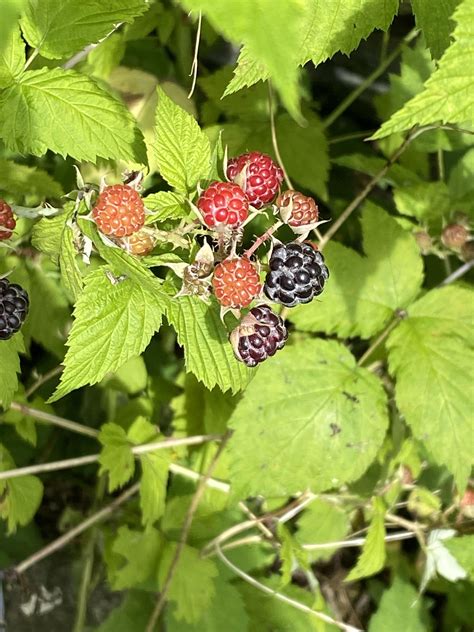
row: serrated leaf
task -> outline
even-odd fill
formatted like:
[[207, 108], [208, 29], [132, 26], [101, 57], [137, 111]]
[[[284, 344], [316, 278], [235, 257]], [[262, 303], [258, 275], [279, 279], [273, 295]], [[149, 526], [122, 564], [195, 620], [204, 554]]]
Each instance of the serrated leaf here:
[[224, 4], [213, 0], [180, 0], [182, 4], [189, 10], [201, 11], [215, 29], [233, 42], [245, 44], [253, 57], [265, 68], [273, 83], [280, 93], [283, 102], [293, 117], [299, 115], [297, 53], [300, 45], [304, 14], [302, 3], [296, 0], [287, 0], [279, 5], [276, 12], [273, 0], [255, 0], [251, 1], [227, 0]]
[[370, 620], [368, 632], [399, 632], [400, 628], [400, 613], [403, 613], [403, 628], [404, 632], [426, 632], [427, 628], [427, 615], [424, 604], [417, 591], [412, 585], [398, 576], [395, 576], [391, 586], [384, 591], [377, 610]]
[[[8, 534], [15, 532], [18, 526], [23, 526], [30, 522], [37, 510], [41, 501], [43, 490], [43, 486], [40, 480], [34, 476], [24, 476], [0, 481], [0, 517], [7, 521]], [[0, 444], [0, 471], [3, 471], [15, 468], [15, 464], [10, 454], [5, 447]]]
[[139, 585], [156, 575], [163, 543], [163, 539], [161, 535], [156, 529], [148, 528], [143, 531], [132, 531], [125, 525], [118, 528], [118, 534], [113, 544], [112, 551], [123, 559], [121, 565], [114, 569], [110, 580], [113, 590], [121, 590]]
[[193, 116], [175, 104], [162, 88], [158, 87], [158, 102], [156, 112], [156, 138], [153, 148], [160, 173], [165, 180], [179, 192], [186, 193], [191, 192], [196, 186], [199, 180], [207, 176], [210, 166], [210, 144], [206, 135], [202, 132]]
[[[297, 540], [302, 544], [322, 544], [334, 541], [340, 541], [345, 537], [350, 528], [350, 522], [347, 513], [337, 505], [323, 499], [315, 499], [304, 512], [298, 521], [298, 530], [296, 536]], [[311, 560], [326, 560], [330, 558], [338, 547], [321, 550], [308, 551]]]
[[54, 180], [52, 176], [45, 171], [41, 169], [16, 163], [10, 160], [0, 159], [0, 190], [13, 195], [18, 202], [27, 199], [29, 204], [36, 204], [47, 198], [59, 198], [64, 194], [60, 184]]
[[144, 164], [146, 160], [143, 140], [130, 113], [121, 102], [92, 79], [72, 70], [50, 69], [44, 68], [36, 71], [28, 71], [22, 74], [14, 85], [2, 92], [0, 96], [0, 118], [2, 122], [0, 134], [9, 149], [16, 152], [41, 156], [49, 149], [65, 157], [68, 155], [79, 160], [96, 161], [98, 157], [136, 161]]
[[99, 461], [101, 467], [99, 472], [108, 474], [108, 485], [109, 493], [128, 482], [133, 475], [135, 468], [135, 462], [131, 447], [124, 429], [119, 425], [112, 423], [107, 423], [100, 428], [99, 440], [103, 447], [100, 454]]
[[110, 76], [113, 70], [119, 66], [126, 51], [126, 43], [123, 33], [113, 33], [92, 50], [87, 57], [87, 69], [92, 76], [106, 81]]
[[185, 196], [178, 193], [167, 191], [162, 191], [150, 195], [143, 199], [145, 206], [152, 213], [146, 216], [146, 223], [162, 222], [171, 219], [182, 219], [188, 216], [190, 211], [189, 206], [187, 205]]
[[464, 570], [467, 572], [471, 579], [474, 579], [474, 535], [465, 535], [463, 536], [454, 538], [446, 541], [445, 546], [448, 550], [456, 559]]
[[439, 233], [449, 218], [452, 211], [452, 202], [450, 197], [449, 190], [445, 182], [440, 181], [421, 183], [411, 186], [396, 189], [394, 193], [394, 198], [397, 209], [402, 214], [415, 217], [424, 225]]
[[156, 599], [154, 595], [144, 591], [128, 591], [122, 603], [108, 614], [107, 618], [94, 632], [138, 632], [145, 629], [151, 615]]
[[383, 440], [388, 424], [385, 395], [379, 381], [365, 369], [358, 368], [352, 355], [345, 347], [333, 341], [308, 340], [303, 344], [296, 344], [281, 351], [269, 362], [262, 366], [237, 405], [229, 423], [235, 432], [229, 444], [233, 491], [237, 497], [246, 497], [252, 495], [281, 496], [309, 488], [314, 491], [320, 491], [352, 481], [361, 476], [372, 461]]
[[160, 300], [160, 295], [155, 295], [139, 283], [130, 278], [112, 285], [105, 273], [104, 268], [100, 268], [86, 277], [84, 289], [76, 304], [74, 312], [74, 323], [67, 342], [69, 348], [64, 361], [65, 368], [61, 378], [61, 382], [50, 401], [55, 401], [75, 389], [88, 384], [94, 384], [99, 381], [109, 372], [114, 372], [130, 358], [141, 354], [148, 344], [152, 336], [160, 327], [164, 307]]
[[409, 129], [415, 125], [423, 125], [440, 123], [455, 123], [466, 124], [474, 119], [474, 100], [473, 96], [474, 74], [474, 0], [463, 0], [459, 5], [454, 14], [454, 19], [457, 25], [454, 31], [454, 42], [446, 51], [442, 57], [437, 68], [426, 82], [424, 90], [412, 99], [400, 110], [395, 113], [370, 139], [376, 139]]
[[60, 0], [28, 0], [24, 16], [21, 21], [24, 36], [31, 46], [40, 50], [42, 56], [51, 59], [58, 59], [74, 53], [89, 44], [97, 42], [112, 31], [117, 23], [131, 23], [134, 18], [144, 13], [148, 7], [146, 0], [108, 0], [105, 4], [99, 0]]
[[18, 354], [24, 350], [23, 339], [21, 333], [16, 333], [10, 340], [4, 341], [0, 341], [0, 401], [3, 407], [7, 408], [11, 402], [12, 398], [18, 387], [18, 379], [17, 375], [20, 371], [20, 360]]
[[418, 294], [423, 280], [423, 264], [419, 249], [413, 236], [405, 231], [396, 221], [385, 212], [372, 204], [366, 204], [362, 212], [361, 219], [365, 257], [338, 243], [330, 242], [323, 251], [330, 274], [322, 296], [310, 304], [292, 309], [288, 318], [301, 330], [314, 332], [323, 331], [329, 334], [336, 333], [342, 337], [359, 335], [365, 339], [380, 331], [394, 315], [395, 310], [406, 308]]
[[[218, 575], [217, 567], [212, 560], [202, 558], [199, 551], [185, 544], [180, 556], [168, 593], [168, 600], [176, 605], [173, 614], [174, 618], [179, 621], [183, 620], [189, 623], [194, 623], [200, 620], [210, 605], [215, 592], [213, 579]], [[160, 589], [162, 589], [175, 553], [177, 543], [167, 542], [163, 551], [158, 572], [158, 581]]]
[[[378, 156], [359, 153], [351, 153], [351, 154], [334, 157], [331, 161], [335, 164], [372, 176], [372, 177], [379, 173], [386, 165], [386, 160]], [[386, 183], [392, 186], [401, 187], [407, 187], [421, 183], [418, 175], [411, 170], [398, 164], [394, 164], [389, 169], [384, 177], [379, 181], [382, 185]]]
[[450, 19], [460, 0], [438, 0], [435, 3], [430, 0], [410, 0], [415, 14], [416, 24], [422, 31], [432, 54], [433, 58], [439, 58], [450, 43], [450, 36], [454, 26], [454, 22]]
[[424, 592], [429, 582], [437, 574], [451, 582], [455, 582], [461, 579], [466, 579], [468, 574], [466, 570], [462, 567], [445, 545], [453, 538], [456, 533], [453, 529], [434, 529], [429, 534], [425, 553], [426, 559], [423, 575], [420, 584], [420, 592]]
[[236, 360], [228, 340], [228, 333], [220, 319], [218, 306], [214, 303], [207, 305], [198, 298], [185, 296], [174, 300], [170, 303], [166, 313], [169, 321], [176, 331], [179, 344], [184, 347], [186, 366], [187, 371], [191, 372], [210, 389], [217, 385], [223, 391], [229, 390], [236, 392], [243, 389], [247, 385], [253, 373], [241, 363]]
[[362, 552], [356, 564], [344, 581], [353, 581], [376, 574], [383, 568], [385, 561], [386, 554], [385, 549], [385, 528], [384, 524], [385, 508], [381, 499], [375, 496], [372, 504], [373, 508], [373, 514], [362, 551]]
[[390, 372], [396, 377], [396, 399], [398, 407], [416, 438], [421, 441], [435, 462], [445, 465], [453, 473], [458, 489], [464, 489], [469, 475], [472, 459], [471, 447], [474, 428], [472, 412], [471, 389], [473, 381], [474, 354], [472, 348], [466, 342], [472, 343], [473, 294], [469, 290], [452, 286], [431, 291], [408, 309], [408, 316], [390, 335], [387, 342]]
[[25, 62], [25, 48], [24, 43], [21, 38], [20, 30], [17, 24], [8, 33], [7, 40], [3, 42], [0, 51], [0, 89], [4, 88], [10, 85], [14, 80], [18, 76], [22, 73]]

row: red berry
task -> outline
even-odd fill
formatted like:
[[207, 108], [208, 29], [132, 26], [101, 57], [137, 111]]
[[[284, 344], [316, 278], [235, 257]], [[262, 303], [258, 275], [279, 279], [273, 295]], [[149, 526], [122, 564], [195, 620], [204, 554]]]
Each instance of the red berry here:
[[295, 227], [304, 226], [318, 222], [319, 211], [316, 202], [310, 197], [305, 196], [300, 192], [290, 189], [279, 195], [276, 202], [283, 220], [289, 225]]
[[137, 191], [126, 185], [113, 185], [105, 188], [99, 196], [96, 204], [92, 211], [92, 215], [99, 229], [103, 234], [118, 237], [123, 237], [128, 236], [136, 232], [144, 225], [145, 217], [145, 211], [143, 202]]
[[273, 201], [278, 191], [284, 176], [282, 169], [274, 162], [270, 156], [259, 152], [250, 152], [228, 160], [227, 171], [227, 176], [229, 180], [239, 182], [247, 195], [249, 201], [255, 208], [259, 209]]
[[12, 233], [16, 226], [16, 222], [11, 208], [4, 200], [0, 200], [0, 241], [9, 239], [11, 237]]
[[248, 218], [249, 201], [246, 195], [239, 186], [233, 183], [223, 182], [213, 182], [201, 195], [198, 201], [197, 205], [203, 216], [204, 222], [209, 228], [222, 228], [224, 227], [237, 228]]
[[243, 308], [248, 306], [256, 296], [260, 293], [261, 287], [258, 271], [254, 264], [245, 258], [235, 258], [224, 260], [216, 266], [212, 282], [216, 298], [222, 306], [236, 308]]

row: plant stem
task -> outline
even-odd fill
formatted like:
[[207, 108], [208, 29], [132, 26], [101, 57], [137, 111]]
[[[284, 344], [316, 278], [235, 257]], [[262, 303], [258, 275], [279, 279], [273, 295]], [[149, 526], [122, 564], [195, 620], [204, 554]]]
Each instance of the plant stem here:
[[75, 538], [93, 525], [103, 520], [108, 517], [121, 505], [138, 492], [140, 485], [138, 482], [125, 491], [107, 506], [88, 518], [72, 529], [27, 558], [13, 569], [18, 574], [22, 574], [38, 562], [64, 547]]
[[26, 62], [23, 69], [25, 72], [31, 64], [36, 58], [39, 54], [39, 49], [35, 48], [26, 61]]
[[21, 403], [11, 402], [10, 409], [18, 412], [26, 416], [30, 416], [40, 421], [60, 427], [77, 433], [96, 438], [99, 434], [97, 430], [70, 420], [57, 416]]
[[270, 81], [268, 81], [268, 97], [270, 120], [271, 135], [273, 147], [277, 161], [279, 165], [283, 172], [286, 184], [289, 189], [293, 189], [293, 186], [287, 172], [280, 153], [276, 131], [275, 118], [274, 98], [273, 89]]
[[250, 258], [252, 255], [259, 247], [262, 244], [268, 239], [282, 226], [283, 222], [278, 221], [266, 230], [261, 236], [257, 238], [253, 245], [247, 250], [243, 253], [243, 257]]
[[399, 323], [401, 319], [399, 316], [396, 316], [389, 324], [385, 329], [372, 343], [369, 347], [364, 353], [359, 360], [357, 364], [358, 366], [362, 366], [364, 363], [372, 354], [386, 338], [389, 334]]
[[444, 181], [445, 179], [445, 171], [444, 158], [443, 151], [440, 147], [439, 149], [438, 147], [437, 154], [437, 155], [438, 177], [440, 181]]
[[376, 69], [363, 81], [329, 114], [323, 122], [323, 128], [327, 128], [335, 122], [348, 107], [380, 76], [401, 53], [404, 47], [412, 41], [418, 34], [418, 30], [413, 28], [407, 35], [390, 54], [382, 59]]
[[178, 543], [158, 600], [146, 628], [146, 632], [153, 632], [162, 610], [165, 604], [167, 596], [183, 550], [186, 544], [193, 519], [206, 488], [206, 482], [211, 476], [227, 443], [231, 436], [231, 431], [228, 431], [225, 435], [205, 474], [199, 483], [198, 487], [194, 495], [185, 518]]
[[474, 259], [465, 263], [453, 272], [442, 281], [440, 285], [443, 286], [447, 285], [457, 280], [467, 273], [474, 265]]
[[61, 364], [38, 378], [37, 381], [32, 384], [29, 389], [26, 390], [25, 395], [27, 399], [39, 388], [45, 383], [62, 372], [64, 368]]
[[197, 29], [196, 38], [194, 52], [193, 60], [191, 68], [191, 71], [189, 76], [193, 77], [190, 91], [188, 94], [188, 99], [190, 99], [194, 92], [197, 80], [198, 72], [198, 58], [200, 41], [201, 37], [202, 19], [202, 13], [200, 10], [199, 12]]

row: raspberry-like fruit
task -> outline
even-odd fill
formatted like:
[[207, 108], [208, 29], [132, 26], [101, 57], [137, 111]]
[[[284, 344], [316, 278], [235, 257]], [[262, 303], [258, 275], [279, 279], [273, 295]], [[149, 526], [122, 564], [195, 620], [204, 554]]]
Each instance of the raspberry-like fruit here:
[[0, 279], [0, 340], [9, 340], [15, 333], [19, 331], [28, 313], [29, 307], [29, 300], [27, 292], [19, 285], [10, 283], [7, 279]]
[[11, 237], [12, 233], [16, 226], [16, 222], [11, 208], [4, 200], [0, 200], [0, 241], [8, 239]]
[[155, 238], [153, 234], [153, 230], [147, 227], [145, 227], [120, 241], [126, 251], [134, 255], [141, 256], [145, 256], [152, 252], [156, 244]]
[[278, 196], [276, 203], [280, 211], [280, 214], [284, 222], [293, 227], [297, 227], [304, 226], [318, 222], [319, 210], [315, 201], [310, 197], [305, 196], [299, 192], [291, 189], [284, 192]]
[[238, 308], [248, 307], [252, 301], [261, 292], [261, 285], [257, 268], [249, 259], [243, 258], [233, 258], [224, 260], [216, 266], [212, 282], [215, 295], [220, 304], [225, 307]]
[[288, 333], [284, 321], [266, 305], [261, 305], [251, 309], [229, 336], [237, 359], [250, 367], [254, 367], [276, 353], [280, 349], [284, 346], [288, 337]]
[[460, 224], [451, 224], [446, 226], [443, 230], [441, 235], [441, 239], [443, 243], [446, 247], [450, 249], [457, 250], [461, 249], [464, 245], [469, 239], [469, 233], [468, 229], [464, 226]]
[[255, 208], [259, 209], [273, 201], [283, 180], [283, 171], [268, 155], [258, 152], [249, 152], [229, 160], [227, 166], [227, 176], [229, 180], [237, 182], [241, 185], [247, 195], [249, 201]]
[[295, 242], [275, 246], [269, 262], [270, 270], [267, 274], [264, 286], [264, 292], [270, 299], [287, 307], [292, 307], [303, 303], [307, 303], [322, 292], [329, 273], [321, 253], [308, 244]]
[[92, 212], [92, 215], [100, 231], [105, 235], [116, 237], [123, 237], [131, 235], [139, 230], [144, 225], [145, 219], [145, 211], [143, 202], [137, 191], [126, 185], [112, 185], [105, 188], [100, 194]]
[[210, 228], [225, 228], [223, 227], [237, 228], [247, 219], [249, 210], [249, 201], [245, 193], [237, 184], [226, 182], [219, 182], [215, 181], [200, 195], [197, 205], [203, 216], [205, 224]]

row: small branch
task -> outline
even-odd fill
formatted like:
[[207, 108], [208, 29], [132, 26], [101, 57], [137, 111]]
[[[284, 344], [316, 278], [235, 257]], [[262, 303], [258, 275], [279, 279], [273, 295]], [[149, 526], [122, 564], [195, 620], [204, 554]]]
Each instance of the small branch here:
[[[345, 632], [363, 632], [352, 626], [336, 620], [322, 612], [317, 611], [295, 600], [288, 597], [282, 593], [276, 591], [261, 583], [238, 567], [229, 560], [222, 551], [221, 547], [217, 543], [216, 550], [218, 555], [222, 562], [239, 577], [254, 587], [278, 600], [291, 606], [296, 609], [311, 615], [320, 620], [337, 627]], [[150, 630], [146, 632], [152, 632]]]
[[71, 431], [77, 433], [92, 437], [97, 438], [99, 434], [97, 430], [70, 420], [63, 418], [29, 406], [16, 402], [12, 402], [10, 406], [11, 410], [18, 412], [26, 416], [30, 416], [40, 421], [66, 429]]
[[270, 80], [268, 83], [268, 97], [270, 120], [271, 131], [271, 135], [273, 147], [277, 161], [283, 172], [286, 184], [289, 189], [294, 189], [285, 167], [280, 153], [276, 131], [275, 118], [274, 97], [273, 90]]
[[111, 503], [98, 512], [91, 516], [69, 531], [24, 560], [13, 569], [17, 574], [21, 574], [38, 562], [64, 547], [76, 537], [98, 522], [103, 520], [108, 517], [121, 505], [138, 492], [140, 484], [137, 483], [125, 491]]
[[197, 80], [198, 72], [198, 58], [200, 42], [201, 37], [202, 19], [202, 13], [203, 12], [199, 11], [198, 22], [194, 52], [193, 60], [190, 74], [193, 78], [191, 87], [190, 91], [188, 95], [188, 99], [190, 99], [194, 92]]
[[354, 199], [346, 208], [324, 235], [322, 240], [318, 246], [321, 251], [352, 213], [367, 197], [379, 182], [386, 174], [390, 168], [404, 152], [415, 137], [419, 135], [425, 128], [421, 130], [411, 130], [398, 148], [393, 153], [384, 166], [370, 181], [366, 186]]
[[374, 341], [364, 353], [359, 360], [357, 364], [358, 366], [362, 366], [365, 362], [379, 346], [387, 337], [392, 330], [398, 325], [401, 320], [400, 316], [396, 316], [389, 324], [385, 329]]
[[28, 58], [24, 66], [23, 71], [26, 71], [31, 64], [36, 58], [39, 54], [40, 51], [37, 48], [33, 50], [33, 51]]
[[119, 29], [123, 24], [123, 22], [118, 22], [114, 27], [106, 36], [101, 39], [96, 43], [90, 44], [80, 51], [74, 55], [62, 65], [62, 69], [68, 70], [72, 68], [85, 59], [89, 54], [93, 50], [112, 35], [115, 31]]
[[243, 257], [250, 258], [259, 247], [267, 240], [282, 226], [283, 222], [278, 221], [269, 228], [259, 237], [255, 241], [252, 246], [243, 253]]
[[[176, 463], [172, 463], [169, 467], [170, 471], [177, 475], [180, 475], [184, 477], [194, 481], [199, 481], [203, 479], [203, 475]], [[206, 485], [211, 488], [222, 492], [228, 494], [230, 491], [230, 486], [229, 484], [213, 478], [208, 478], [206, 481]]]
[[[368, 538], [362, 537], [360, 538], [355, 538], [347, 540], [312, 544], [302, 544], [303, 549], [312, 551], [317, 550], [322, 550], [335, 547], [340, 548], [362, 547]], [[392, 542], [415, 538], [416, 534], [410, 531], [403, 531], [401, 532], [394, 533], [385, 537], [385, 542]]]
[[372, 85], [376, 80], [402, 52], [404, 47], [412, 41], [420, 32], [416, 29], [412, 29], [407, 35], [389, 55], [383, 58], [375, 70], [350, 93], [326, 118], [323, 122], [323, 128], [326, 128], [333, 124], [341, 115], [366, 89]]
[[58, 375], [61, 374], [64, 368], [61, 364], [43, 375], [39, 377], [37, 381], [31, 385], [29, 389], [26, 390], [25, 395], [27, 399], [38, 389], [49, 380]]
[[445, 286], [457, 280], [466, 274], [474, 265], [474, 259], [465, 263], [453, 272], [442, 281], [440, 285]]
[[206, 488], [206, 482], [211, 476], [227, 443], [231, 436], [231, 432], [229, 430], [224, 436], [221, 443], [208, 468], [206, 473], [200, 481], [187, 512], [177, 546], [158, 600], [146, 628], [146, 632], [153, 632], [162, 610], [165, 604], [167, 596], [183, 550], [186, 544], [193, 519]]

